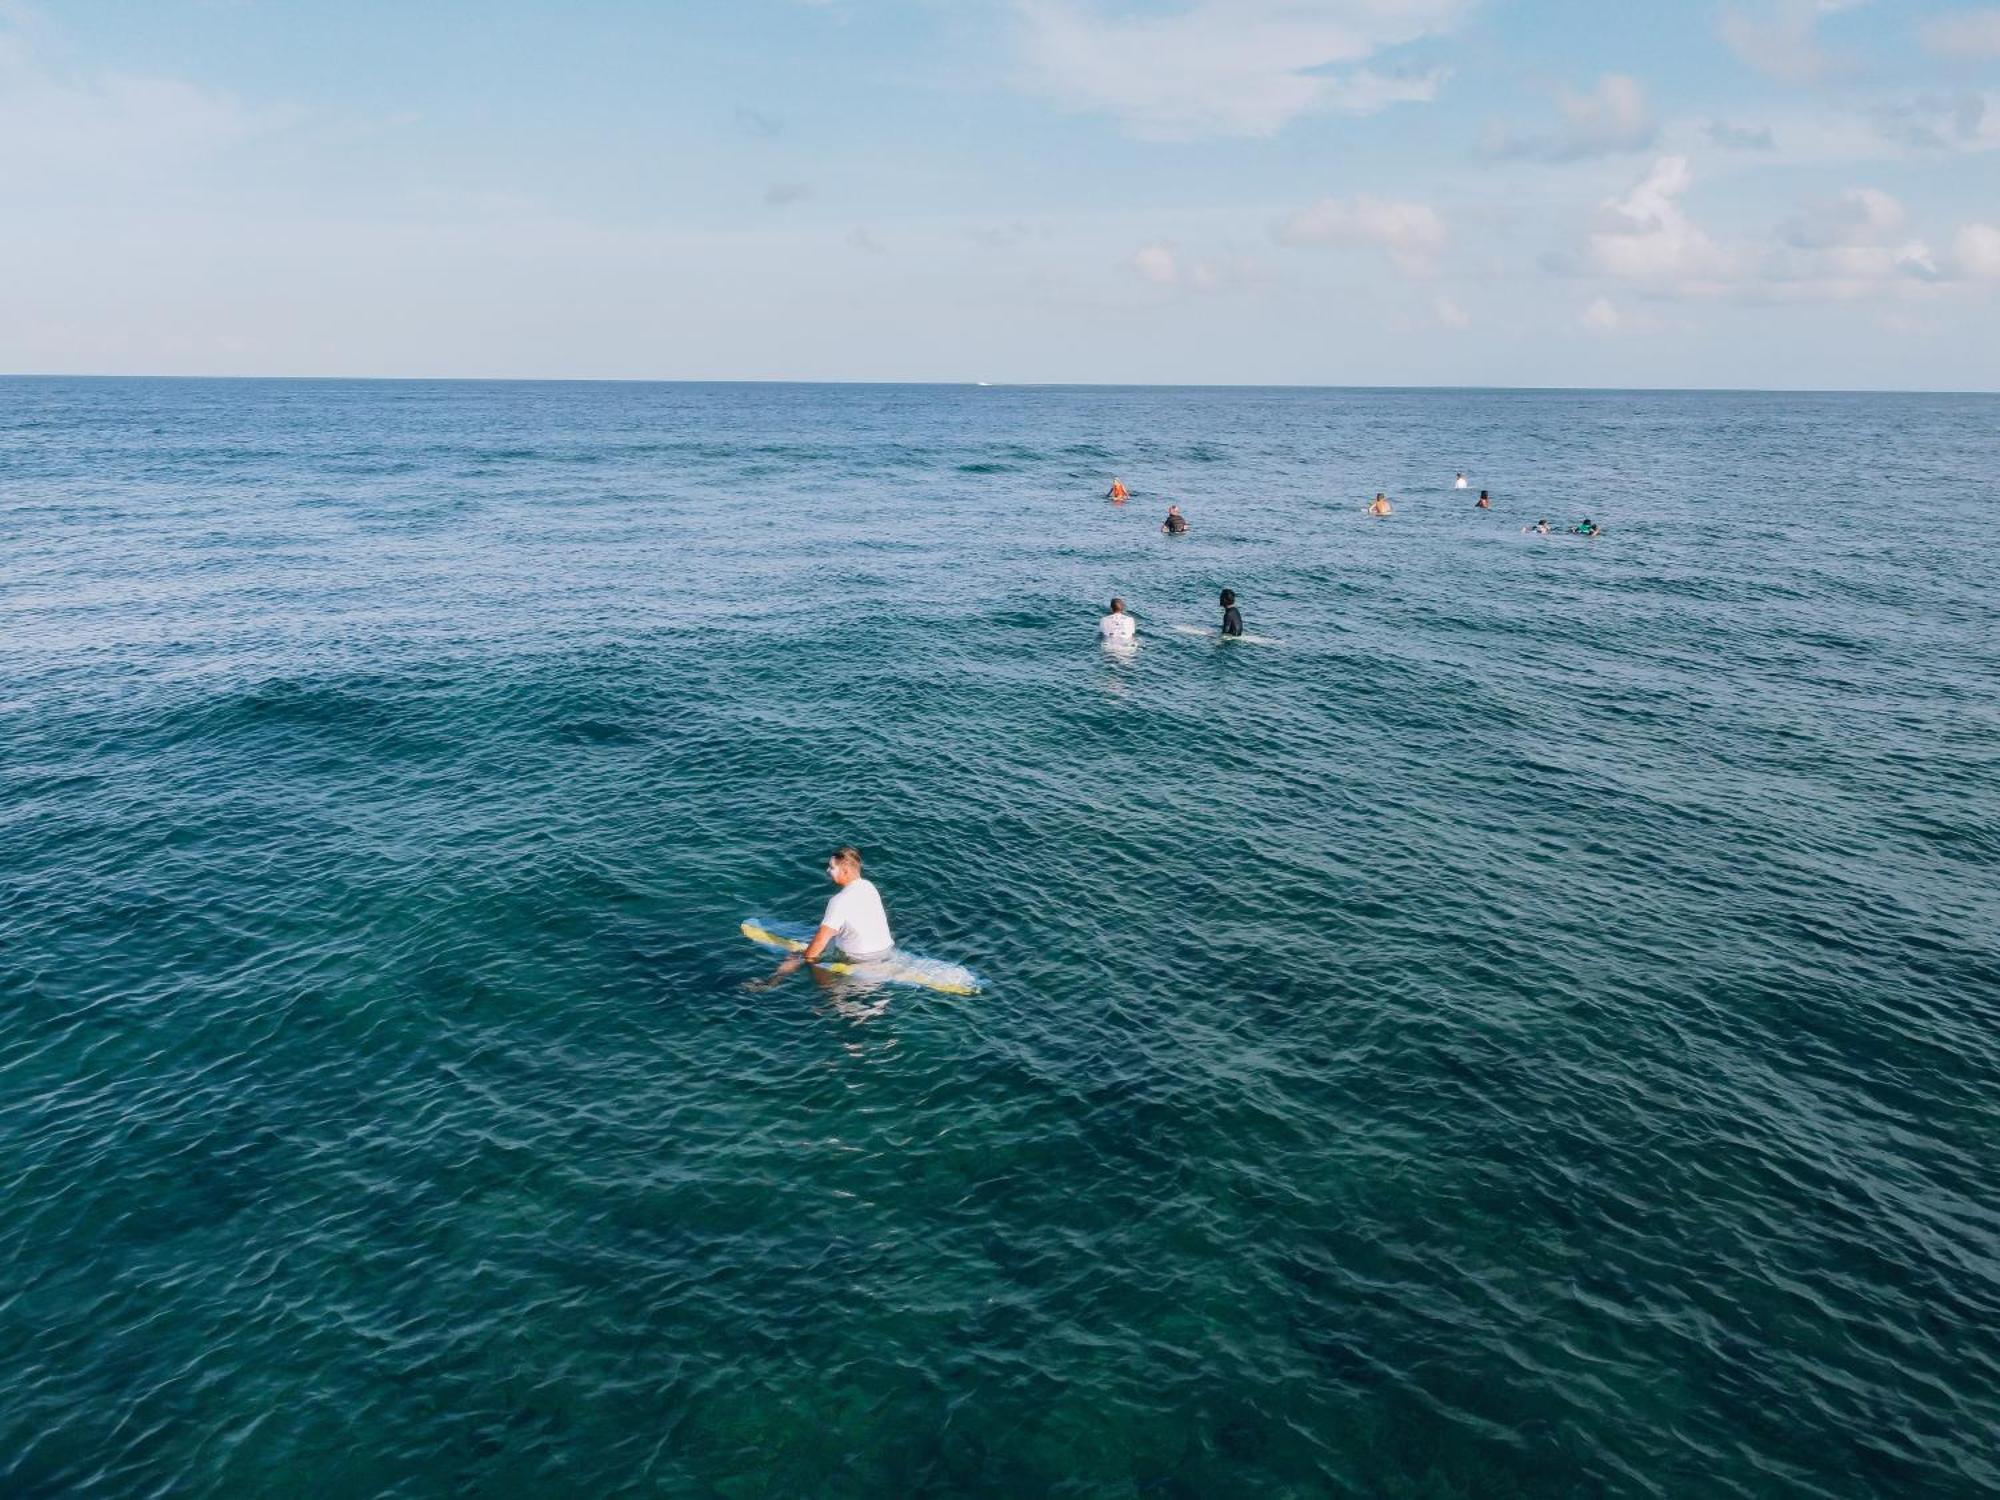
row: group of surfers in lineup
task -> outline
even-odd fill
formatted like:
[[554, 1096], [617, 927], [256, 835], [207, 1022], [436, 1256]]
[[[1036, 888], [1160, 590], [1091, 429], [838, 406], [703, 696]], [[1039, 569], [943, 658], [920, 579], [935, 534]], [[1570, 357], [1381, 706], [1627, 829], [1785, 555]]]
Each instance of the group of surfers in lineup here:
[[[841, 846], [830, 855], [824, 872], [836, 888], [809, 943], [800, 951], [790, 954], [764, 984], [773, 983], [804, 965], [817, 965], [825, 954], [836, 947], [849, 963], [875, 963], [890, 957], [895, 945], [880, 892], [863, 874], [861, 854], [853, 846]], [[1135, 643], [1136, 623], [1121, 598], [1114, 597], [1098, 628], [1100, 641], [1111, 648]], [[1220, 632], [1225, 639], [1244, 636], [1244, 624], [1233, 590], [1223, 588], [1218, 599], [1222, 614]], [[1170, 504], [1160, 529], [1168, 535], [1185, 535], [1189, 527], [1177, 504]], [[1379, 492], [1366, 509], [1369, 516], [1390, 516], [1394, 510], [1385, 493]], [[1114, 477], [1106, 498], [1116, 505], [1128, 502], [1131, 493], [1121, 479]], [[1574, 535], [1598, 537], [1603, 529], [1589, 517], [1566, 529]], [[1544, 517], [1522, 531], [1550, 535], [1550, 523]], [[1492, 509], [1489, 491], [1481, 489], [1473, 508]], [[1453, 489], [1471, 488], [1465, 472], [1456, 474]]]
[[[1137, 629], [1121, 598], [1112, 598], [1109, 611], [1099, 622], [1099, 637], [1107, 646], [1132, 644]], [[1225, 637], [1241, 637], [1245, 631], [1233, 591], [1224, 588], [1219, 598], [1223, 615], [1220, 633]], [[1177, 504], [1170, 504], [1160, 530], [1168, 535], [1182, 535], [1188, 532], [1188, 523]], [[1370, 517], [1387, 517], [1395, 511], [1385, 492], [1378, 492], [1365, 511]], [[1601, 535], [1603, 528], [1588, 516], [1566, 529], [1573, 535], [1591, 538]], [[1115, 505], [1125, 504], [1132, 496], [1121, 478], [1114, 476], [1105, 498]], [[1550, 522], [1542, 517], [1531, 527], [1523, 526], [1522, 533], [1551, 534]], [[1473, 507], [1484, 511], [1493, 509], [1489, 490], [1481, 488]], [[1471, 488], [1466, 473], [1459, 470], [1451, 487], [1457, 491]]]
[[[1169, 504], [1167, 516], [1161, 527], [1162, 531], [1171, 534], [1184, 534], [1189, 528], [1177, 505]], [[1385, 517], [1394, 514], [1394, 507], [1384, 492], [1378, 492], [1365, 511], [1370, 517]], [[1106, 497], [1112, 504], [1125, 504], [1130, 498], [1130, 491], [1120, 478], [1114, 476]], [[1602, 535], [1603, 528], [1588, 517], [1566, 529], [1571, 533], [1587, 537]], [[1550, 534], [1550, 525], [1546, 518], [1541, 518], [1533, 527], [1522, 527], [1523, 533], [1534, 532], [1544, 535]], [[1492, 510], [1490, 492], [1482, 487], [1473, 508]], [[1460, 470], [1455, 476], [1452, 488], [1462, 491], [1471, 487], [1466, 473]]]
[[[1395, 512], [1385, 493], [1379, 491], [1366, 509], [1366, 513], [1373, 517], [1387, 517]], [[1588, 516], [1566, 529], [1571, 533], [1588, 538], [1601, 535], [1603, 528]], [[1523, 526], [1522, 533], [1552, 534], [1550, 524], [1546, 518], [1541, 518], [1531, 527]], [[1489, 491], [1481, 488], [1473, 508], [1484, 510], [1493, 509]], [[1456, 474], [1452, 488], [1462, 490], [1470, 488], [1470, 483], [1465, 472], [1461, 471]], [[1114, 481], [1114, 488], [1124, 488]]]

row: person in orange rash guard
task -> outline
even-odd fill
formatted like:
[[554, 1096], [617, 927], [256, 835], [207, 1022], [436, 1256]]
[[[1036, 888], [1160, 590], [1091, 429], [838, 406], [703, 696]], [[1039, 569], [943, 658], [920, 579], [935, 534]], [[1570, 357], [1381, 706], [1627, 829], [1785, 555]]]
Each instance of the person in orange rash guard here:
[[1114, 502], [1123, 502], [1129, 499], [1129, 491], [1120, 478], [1114, 477], [1106, 498]]

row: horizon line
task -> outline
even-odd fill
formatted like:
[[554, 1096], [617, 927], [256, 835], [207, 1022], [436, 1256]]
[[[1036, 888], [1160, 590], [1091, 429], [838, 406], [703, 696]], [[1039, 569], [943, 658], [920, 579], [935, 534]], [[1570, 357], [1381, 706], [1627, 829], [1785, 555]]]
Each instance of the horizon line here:
[[109, 372], [0, 372], [0, 380], [174, 381], [424, 384], [570, 384], [858, 387], [952, 389], [1340, 391], [1357, 392], [1807, 395], [2000, 396], [2000, 389], [1826, 386], [1820, 387], [1496, 385], [1393, 385], [1236, 381], [1212, 382], [903, 380], [848, 378], [458, 375], [194, 374]]

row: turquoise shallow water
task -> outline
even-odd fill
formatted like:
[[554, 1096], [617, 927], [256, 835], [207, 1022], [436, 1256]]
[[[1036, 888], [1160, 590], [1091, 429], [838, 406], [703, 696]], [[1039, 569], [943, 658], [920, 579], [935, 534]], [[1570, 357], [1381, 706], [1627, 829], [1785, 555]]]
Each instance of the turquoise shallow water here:
[[[2000, 399], [1933, 397], [12, 380], [0, 383], [0, 1483], [6, 1495], [1945, 1496], [2000, 1488], [2000, 627], [1993, 608]], [[984, 975], [981, 997], [754, 980], [771, 966], [736, 923], [817, 912], [829, 844], [863, 846], [904, 944]], [[1093, 620], [1116, 590], [1143, 622], [1135, 657], [1100, 654]], [[1266, 648], [1194, 639], [1227, 584]], [[1589, 513], [1609, 527], [1596, 543], [1519, 529]], [[1491, 515], [1444, 488], [1459, 467], [1496, 493]], [[1158, 535], [1168, 498], [1191, 514], [1189, 538]], [[1136, 491], [1123, 512], [1098, 499], [1115, 471]]]

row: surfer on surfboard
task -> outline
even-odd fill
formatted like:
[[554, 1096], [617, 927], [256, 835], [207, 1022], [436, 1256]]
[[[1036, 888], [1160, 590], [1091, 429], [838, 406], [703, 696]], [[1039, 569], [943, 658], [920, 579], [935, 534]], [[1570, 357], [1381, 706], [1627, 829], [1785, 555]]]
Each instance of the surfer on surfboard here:
[[863, 877], [861, 856], [855, 848], [843, 845], [829, 857], [825, 872], [838, 889], [827, 905], [819, 927], [803, 952], [790, 955], [777, 967], [773, 979], [790, 973], [802, 965], [816, 963], [829, 946], [837, 946], [849, 962], [872, 962], [888, 957], [895, 945], [877, 886]]
[[[915, 955], [895, 945], [878, 889], [862, 875], [861, 855], [852, 846], [842, 846], [829, 857], [825, 873], [837, 888], [816, 930], [804, 925], [747, 920], [740, 925], [742, 935], [761, 946], [784, 951], [788, 955], [771, 975], [745, 984], [747, 990], [767, 990], [804, 965], [815, 982], [827, 987], [845, 982], [904, 984], [960, 996], [975, 995], [983, 989], [981, 978], [963, 966]], [[842, 957], [836, 960], [827, 950], [837, 947]]]

